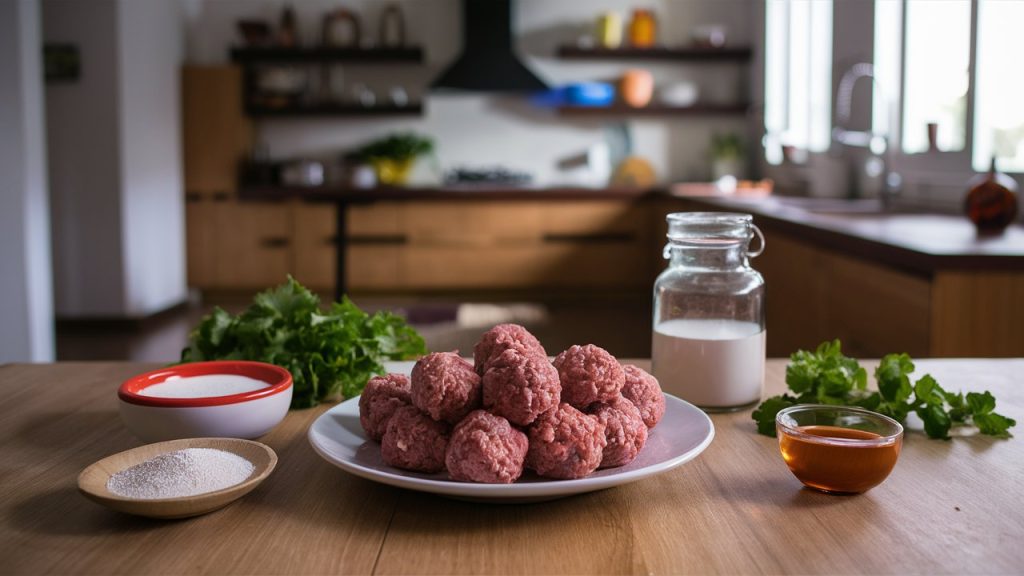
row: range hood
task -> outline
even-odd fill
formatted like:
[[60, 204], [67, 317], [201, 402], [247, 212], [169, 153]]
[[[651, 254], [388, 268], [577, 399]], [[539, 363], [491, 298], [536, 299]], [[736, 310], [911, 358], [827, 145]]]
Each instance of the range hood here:
[[491, 92], [528, 92], [544, 90], [548, 87], [522, 63], [513, 51], [511, 0], [462, 0], [463, 26], [463, 52], [430, 86], [436, 88]]

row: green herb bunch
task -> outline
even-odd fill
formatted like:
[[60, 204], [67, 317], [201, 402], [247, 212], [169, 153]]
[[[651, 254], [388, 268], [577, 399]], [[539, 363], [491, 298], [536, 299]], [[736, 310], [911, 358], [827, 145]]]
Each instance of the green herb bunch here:
[[426, 137], [422, 137], [414, 133], [406, 133], [404, 134], [396, 134], [377, 140], [366, 145], [356, 151], [355, 156], [360, 159], [366, 161], [374, 159], [385, 159], [402, 160], [414, 158], [421, 155], [430, 154], [434, 148], [433, 141]]
[[182, 351], [181, 362], [216, 360], [250, 360], [271, 363], [288, 369], [293, 377], [292, 409], [311, 407], [329, 398], [354, 396], [360, 393], [370, 377], [384, 372], [383, 361], [412, 359], [426, 353], [424, 339], [400, 317], [387, 312], [365, 313], [346, 297], [323, 311], [318, 297], [289, 276], [285, 284], [258, 294], [249, 308], [235, 317], [218, 307], [205, 317], [189, 337], [189, 346]]
[[902, 423], [912, 411], [923, 421], [926, 433], [930, 438], [947, 439], [952, 426], [974, 425], [983, 434], [1004, 438], [1011, 438], [1010, 428], [1016, 425], [1016, 420], [994, 413], [996, 400], [990, 392], [962, 394], [945, 391], [931, 375], [925, 374], [913, 383], [909, 375], [916, 369], [908, 354], [891, 354], [884, 357], [875, 371], [878, 391], [867, 391], [867, 374], [857, 361], [842, 354], [839, 340], [822, 343], [815, 352], [798, 351], [792, 355], [786, 369], [786, 383], [791, 392], [765, 400], [752, 414], [760, 434], [775, 436], [775, 417], [780, 410], [792, 405], [808, 403], [857, 406], [889, 416]]

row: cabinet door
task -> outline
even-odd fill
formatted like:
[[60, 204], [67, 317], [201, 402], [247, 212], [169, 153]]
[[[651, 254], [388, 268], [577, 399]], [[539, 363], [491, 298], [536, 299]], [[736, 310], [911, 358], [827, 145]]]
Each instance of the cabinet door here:
[[242, 77], [240, 68], [229, 66], [185, 66], [182, 70], [183, 146], [185, 185], [187, 192], [205, 194], [233, 194], [236, 190], [238, 164], [251, 147], [252, 131], [251, 125], [242, 108]]
[[543, 245], [550, 267], [544, 275], [544, 285], [558, 287], [649, 288], [653, 281], [650, 272], [654, 252], [650, 222], [650, 207], [645, 204], [619, 200], [589, 200], [583, 201], [549, 202], [543, 206], [541, 226]]
[[311, 289], [323, 291], [333, 290], [335, 279], [335, 238], [336, 234], [335, 215], [335, 207], [330, 204], [319, 204], [297, 203], [292, 210], [294, 235], [293, 254], [293, 274], [299, 282]]
[[282, 283], [291, 269], [291, 207], [286, 203], [224, 202], [216, 204], [216, 242], [213, 248], [217, 255], [216, 285], [221, 288], [234, 289], [264, 289]]
[[188, 286], [206, 289], [216, 287], [217, 281], [217, 210], [213, 200], [194, 193], [186, 195], [186, 251]]

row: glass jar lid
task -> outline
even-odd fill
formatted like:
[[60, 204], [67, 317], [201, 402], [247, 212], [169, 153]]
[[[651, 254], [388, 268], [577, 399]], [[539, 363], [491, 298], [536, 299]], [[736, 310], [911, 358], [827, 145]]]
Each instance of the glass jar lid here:
[[760, 241], [758, 249], [754, 251], [747, 250], [747, 257], [756, 257], [763, 252], [765, 245], [764, 236], [753, 222], [751, 214], [720, 212], [681, 212], [667, 214], [668, 230], [667, 237], [671, 245], [679, 245], [710, 248], [725, 247], [739, 243], [749, 243], [756, 234]]

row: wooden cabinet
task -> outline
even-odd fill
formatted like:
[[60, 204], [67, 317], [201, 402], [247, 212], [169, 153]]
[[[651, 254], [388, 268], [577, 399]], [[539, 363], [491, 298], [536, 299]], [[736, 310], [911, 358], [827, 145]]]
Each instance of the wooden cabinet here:
[[242, 203], [232, 200], [190, 198], [186, 205], [187, 231], [187, 249], [189, 280], [191, 286], [206, 289], [248, 290], [261, 289], [281, 283], [292, 269], [292, 230], [291, 207], [284, 203]]
[[[464, 201], [383, 202], [349, 207], [347, 216], [348, 248], [346, 259], [348, 281], [350, 290], [413, 291], [592, 289], [647, 289], [650, 284], [651, 238], [647, 204], [616, 200], [584, 201]], [[335, 282], [335, 207], [296, 202], [292, 207], [292, 231], [291, 271], [303, 284], [321, 290], [330, 290]]]
[[840, 337], [846, 354], [862, 357], [874, 357], [897, 351], [921, 357], [930, 355], [930, 319], [931, 285], [927, 279], [816, 247], [768, 228], [765, 232], [768, 245], [763, 255], [752, 262], [753, 267], [764, 275], [767, 289], [768, 356], [784, 357], [799, 349], [811, 349], [823, 341]]
[[236, 191], [238, 162], [252, 149], [252, 126], [242, 111], [242, 77], [240, 69], [230, 66], [185, 66], [182, 70], [183, 155], [186, 192], [190, 194], [233, 196]]
[[[647, 204], [624, 201], [466, 201], [384, 203], [364, 208], [364, 212], [351, 214], [350, 226], [352, 242], [349, 252], [351, 286], [359, 287], [358, 270], [367, 268], [363, 258], [382, 257], [389, 273], [394, 270], [394, 288], [405, 290], [478, 290], [629, 289], [650, 285], [647, 255], [650, 249], [650, 233], [647, 223]], [[360, 217], [380, 223], [376, 229], [359, 231], [357, 221]], [[391, 246], [374, 245], [374, 238], [387, 238], [390, 233], [399, 241]]]

